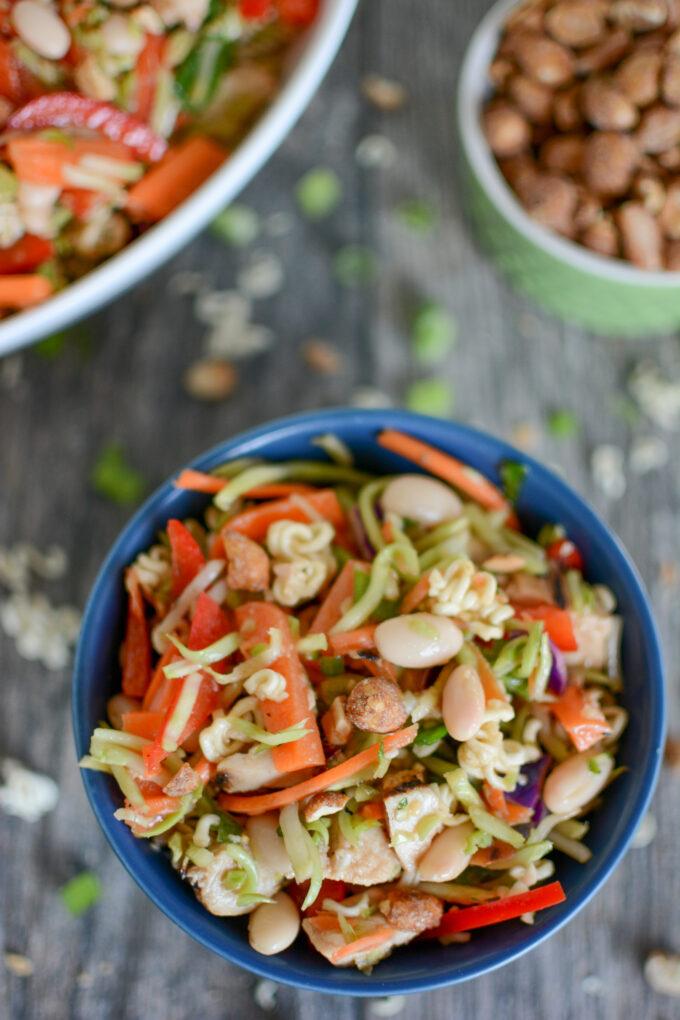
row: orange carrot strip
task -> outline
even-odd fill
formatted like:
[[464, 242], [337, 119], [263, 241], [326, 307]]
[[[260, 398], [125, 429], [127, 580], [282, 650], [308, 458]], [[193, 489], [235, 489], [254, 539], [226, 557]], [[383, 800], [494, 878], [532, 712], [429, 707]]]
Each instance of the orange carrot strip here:
[[227, 480], [202, 472], [191, 469], [184, 469], [174, 482], [175, 488], [201, 492], [206, 493], [217, 493], [227, 484]]
[[150, 740], [154, 740], [158, 733], [163, 721], [163, 713], [150, 711], [134, 711], [123, 714], [122, 719], [123, 727], [123, 731]]
[[336, 964], [355, 954], [368, 952], [377, 949], [392, 938], [395, 933], [395, 929], [387, 925], [385, 925], [368, 934], [361, 937], [336, 949], [331, 955], [331, 963]]
[[7, 145], [8, 159], [20, 180], [30, 183], [63, 187], [68, 183], [64, 178], [64, 167], [78, 163], [85, 155], [96, 155], [127, 162], [134, 161], [134, 156], [127, 147], [120, 143], [104, 138], [75, 138], [63, 141], [46, 138], [36, 135], [24, 135], [10, 139]]
[[339, 931], [340, 927], [337, 915], [329, 913], [318, 912], [313, 918], [309, 919], [315, 929], [320, 932], [326, 932]]
[[333, 655], [345, 655], [357, 651], [370, 649], [375, 647], [375, 623], [360, 628], [342, 633], [328, 635], [329, 649]]
[[304, 496], [304, 502], [298, 502], [294, 496], [269, 502], [247, 509], [226, 522], [224, 529], [237, 531], [256, 541], [260, 541], [264, 539], [271, 524], [279, 520], [291, 520], [308, 524], [310, 517], [303, 503], [308, 503], [313, 510], [329, 521], [336, 527], [340, 527], [344, 522], [344, 514], [334, 489], [322, 489]]
[[312, 622], [310, 629], [310, 633], [328, 633], [343, 614], [343, 608], [347, 600], [352, 599], [354, 591], [354, 574], [357, 569], [366, 571], [370, 569], [370, 564], [361, 561], [349, 560], [344, 566], [332, 585]]
[[503, 791], [484, 782], [483, 787], [483, 796], [491, 812], [497, 817], [511, 825], [528, 823], [533, 815], [533, 809], [526, 807], [507, 798]]
[[502, 683], [498, 680], [493, 671], [477, 646], [473, 644], [471, 646], [476, 658], [476, 669], [481, 681], [487, 703], [492, 700], [508, 701], [509, 697]]
[[425, 573], [406, 594], [403, 599], [399, 610], [401, 614], [408, 614], [415, 610], [427, 596], [429, 591], [429, 581], [430, 583], [429, 573]]
[[597, 704], [582, 688], [575, 684], [569, 684], [560, 699], [549, 705], [550, 709], [567, 732], [578, 752], [586, 751], [605, 735], [611, 732], [611, 727]]
[[217, 170], [227, 157], [227, 151], [207, 137], [196, 135], [170, 150], [164, 158], [150, 170], [129, 190], [127, 198], [127, 210], [134, 220], [155, 222], [166, 216], [187, 198]]
[[19, 310], [40, 303], [50, 297], [54, 290], [53, 285], [46, 277], [39, 274], [13, 274], [0, 276], [0, 308]]
[[383, 802], [379, 801], [371, 801], [360, 806], [359, 813], [362, 818], [372, 820], [382, 820], [385, 816], [385, 810]]
[[405, 747], [415, 739], [418, 731], [417, 725], [413, 725], [384, 736], [379, 743], [372, 745], [343, 762], [309, 779], [288, 788], [268, 793], [256, 795], [221, 794], [218, 799], [221, 806], [228, 810], [247, 815], [256, 815], [297, 802], [315, 793], [320, 792], [337, 783], [352, 777], [377, 760], [382, 746], [385, 752]]
[[280, 632], [282, 640], [282, 654], [269, 667], [285, 677], [287, 696], [283, 701], [263, 700], [260, 705], [266, 729], [272, 734], [293, 726], [302, 725], [309, 732], [297, 740], [272, 748], [272, 755], [275, 767], [281, 772], [287, 773], [326, 764], [317, 722], [309, 704], [309, 684], [294, 643], [287, 615], [278, 606], [263, 602], [250, 602], [236, 609], [237, 626], [245, 637], [242, 647], [245, 656], [254, 645], [269, 641], [269, 629], [276, 628]]
[[491, 510], [505, 510], [508, 514], [507, 521], [510, 526], [517, 526], [517, 518], [510, 504], [497, 487], [473, 468], [420, 440], [396, 430], [388, 429], [379, 434], [378, 443], [385, 448], [417, 464], [426, 471], [443, 479], [484, 507]]

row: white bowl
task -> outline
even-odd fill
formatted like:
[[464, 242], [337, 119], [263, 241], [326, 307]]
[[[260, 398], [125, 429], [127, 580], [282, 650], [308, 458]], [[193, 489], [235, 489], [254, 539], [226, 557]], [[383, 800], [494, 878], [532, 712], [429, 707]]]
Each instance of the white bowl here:
[[226, 163], [203, 185], [175, 211], [113, 257], [39, 306], [16, 314], [0, 323], [0, 356], [33, 343], [82, 319], [138, 282], [174, 254], [204, 228], [246, 185], [288, 133], [312, 97], [341, 44], [357, 4], [357, 0], [322, 0], [320, 14], [301, 45], [296, 61], [275, 100]]
[[537, 223], [525, 211], [503, 177], [482, 131], [481, 111], [491, 92], [488, 70], [495, 54], [503, 27], [509, 12], [518, 5], [517, 0], [499, 0], [483, 18], [472, 37], [465, 55], [458, 84], [457, 119], [470, 209], [481, 239], [495, 262], [508, 276], [516, 288], [526, 293], [559, 317], [580, 323], [598, 332], [609, 334], [643, 334], [670, 330], [680, 327], [680, 272], [641, 270], [623, 260], [603, 257]]

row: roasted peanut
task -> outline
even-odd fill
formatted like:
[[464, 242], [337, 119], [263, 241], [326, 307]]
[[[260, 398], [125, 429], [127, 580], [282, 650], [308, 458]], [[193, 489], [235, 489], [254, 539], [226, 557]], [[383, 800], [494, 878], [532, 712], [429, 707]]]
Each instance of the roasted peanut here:
[[680, 271], [680, 241], [672, 242], [667, 246], [665, 260], [665, 267], [671, 271]]
[[672, 106], [680, 106], [680, 55], [670, 55], [667, 60], [664, 67], [661, 80], [661, 92], [664, 101]]
[[668, 189], [666, 194], [665, 201], [659, 215], [659, 224], [665, 236], [672, 241], [680, 241], [680, 182], [674, 182]]
[[601, 255], [613, 258], [619, 254], [620, 244], [618, 231], [611, 217], [603, 215], [587, 227], [580, 236], [580, 241], [584, 246]]
[[639, 126], [635, 134], [635, 139], [640, 151], [652, 154], [662, 153], [671, 148], [680, 142], [680, 109], [670, 109], [657, 103], [644, 112]]
[[483, 118], [484, 131], [488, 142], [495, 155], [499, 157], [510, 157], [520, 154], [528, 148], [531, 137], [529, 125], [526, 119], [513, 107], [508, 103], [499, 103], [485, 110]]
[[634, 127], [639, 118], [637, 109], [624, 93], [606, 80], [599, 78], [592, 78], [583, 85], [581, 96], [582, 107], [587, 120], [595, 128], [605, 131], [626, 131]]
[[346, 712], [349, 721], [360, 730], [377, 733], [389, 733], [399, 728], [406, 721], [407, 715], [400, 689], [394, 682], [381, 677], [370, 676], [360, 680], [347, 697]]
[[576, 230], [580, 232], [587, 229], [601, 217], [603, 212], [602, 205], [598, 198], [584, 188], [580, 188], [577, 208], [574, 217], [574, 225]]
[[658, 222], [640, 202], [625, 202], [617, 212], [617, 220], [621, 235], [624, 254], [635, 265], [642, 269], [657, 270], [662, 267], [662, 236]]
[[640, 199], [645, 207], [652, 215], [656, 216], [660, 213], [666, 199], [666, 190], [664, 184], [658, 177], [647, 174], [639, 174], [633, 183], [633, 192], [636, 197]]
[[580, 84], [559, 91], [555, 94], [553, 106], [553, 119], [558, 130], [564, 132], [572, 132], [582, 127], [584, 121], [580, 105]]
[[624, 195], [629, 189], [638, 161], [638, 149], [634, 142], [628, 135], [611, 132], [593, 132], [588, 138], [586, 143], [583, 164], [584, 179], [588, 187], [598, 195], [617, 196]]
[[524, 201], [525, 208], [534, 219], [541, 224], [567, 236], [573, 232], [573, 218], [578, 198], [577, 186], [566, 178], [551, 174], [544, 174], [537, 177], [531, 193]]
[[645, 32], [653, 30], [663, 25], [667, 17], [667, 8], [665, 0], [614, 0], [610, 7], [609, 16], [612, 21], [635, 32]]
[[575, 66], [575, 73], [580, 76], [586, 76], [592, 73], [600, 72], [617, 64], [630, 49], [632, 41], [631, 36], [625, 29], [621, 28], [610, 32], [603, 41], [583, 51], [576, 57]]
[[573, 78], [574, 70], [574, 61], [570, 51], [552, 39], [537, 33], [528, 32], [519, 35], [515, 41], [513, 49], [516, 60], [525, 73], [543, 84], [553, 87], [563, 86]]
[[556, 41], [566, 46], [581, 48], [594, 45], [601, 39], [605, 26], [602, 8], [591, 0], [561, 0], [546, 13], [544, 21], [545, 28]]
[[560, 173], [565, 173], [571, 175], [580, 175], [582, 168], [586, 142], [582, 135], [570, 134], [553, 136], [543, 143], [540, 150], [540, 161], [546, 169]]
[[227, 561], [227, 584], [233, 590], [242, 590], [252, 592], [264, 591], [268, 588], [270, 577], [270, 560], [265, 550], [257, 543], [248, 537], [237, 532], [227, 530], [224, 535], [223, 540]]
[[615, 73], [614, 80], [618, 88], [632, 103], [641, 108], [649, 105], [658, 99], [659, 92], [659, 78], [661, 67], [661, 55], [655, 52], [637, 51], [628, 56], [621, 64]]
[[553, 93], [551, 88], [526, 75], [516, 74], [509, 78], [507, 85], [508, 94], [522, 114], [532, 123], [541, 125], [549, 123], [552, 117]]

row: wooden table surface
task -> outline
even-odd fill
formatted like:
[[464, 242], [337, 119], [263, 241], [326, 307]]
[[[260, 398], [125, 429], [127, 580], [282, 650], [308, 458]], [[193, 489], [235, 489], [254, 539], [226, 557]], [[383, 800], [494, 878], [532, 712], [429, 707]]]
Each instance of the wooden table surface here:
[[[678, 724], [677, 665], [680, 647], [673, 572], [668, 565], [680, 551], [680, 455], [670, 435], [671, 463], [644, 476], [629, 474], [625, 497], [610, 501], [591, 483], [590, 456], [597, 445], [611, 442], [627, 452], [635, 436], [656, 435], [654, 425], [615, 413], [632, 366], [643, 356], [677, 374], [677, 337], [622, 342], [598, 339], [551, 319], [511, 294], [478, 250], [468, 231], [455, 177], [457, 146], [453, 128], [454, 82], [464, 46], [485, 5], [474, 0], [364, 0], [341, 54], [316, 99], [281, 150], [242, 197], [281, 232], [239, 252], [205, 235], [163, 270], [92, 320], [89, 350], [74, 342], [51, 360], [34, 352], [0, 363], [0, 543], [61, 544], [71, 559], [67, 577], [48, 588], [53, 600], [82, 606], [104, 553], [130, 512], [93, 493], [88, 480], [98, 453], [114, 440], [152, 488], [186, 460], [224, 437], [282, 413], [350, 402], [358, 387], [374, 386], [399, 404], [409, 383], [427, 373], [413, 362], [408, 343], [408, 314], [413, 302], [431, 298], [449, 309], [460, 325], [457, 347], [437, 373], [454, 387], [456, 417], [503, 436], [536, 432], [536, 455], [560, 467], [572, 485], [589, 496], [632, 551], [654, 600], [669, 665], [672, 709]], [[5, 948], [32, 959], [34, 976], [23, 979], [0, 968], [0, 1016], [18, 1020], [216, 1020], [265, 1015], [253, 1001], [254, 979], [195, 944], [148, 902], [113, 857], [86, 803], [75, 762], [70, 729], [68, 670], [53, 672], [19, 657], [11, 639], [2, 635], [1, 751], [55, 777], [60, 787], [59, 808], [34, 825], [0, 814], [0, 925]], [[679, 778], [666, 772], [654, 803], [658, 835], [648, 848], [632, 850], [602, 893], [567, 928], [521, 961], [465, 986], [407, 999], [400, 1014], [406, 1020], [443, 1017], [606, 1020], [669, 1020], [680, 1015], [679, 1001], [652, 993], [643, 980], [642, 961], [651, 947], [680, 948]], [[282, 261], [286, 283], [276, 295], [254, 303], [253, 320], [270, 327], [276, 339], [270, 351], [242, 363], [239, 391], [222, 405], [199, 403], [184, 393], [181, 373], [202, 354], [205, 328], [196, 320], [190, 298], [176, 294], [168, 282], [181, 270], [199, 270], [217, 287], [229, 288], [255, 251], [273, 253]], [[296, 216], [293, 190], [302, 173], [318, 163], [335, 168], [345, 185], [342, 207], [321, 225]], [[279, 989], [275, 1017], [339, 1020], [373, 1015], [371, 1003]], [[379, 277], [371, 288], [347, 289], [332, 274], [333, 253], [348, 243], [367, 245], [379, 254]], [[104, 884], [101, 902], [80, 919], [66, 913], [55, 890], [83, 867], [95, 870]], [[398, 113], [384, 114], [360, 98], [360, 79], [371, 71], [398, 79], [409, 90], [409, 103]], [[438, 225], [427, 238], [407, 230], [394, 214], [395, 205], [414, 197], [426, 198], [438, 211]], [[325, 337], [343, 353], [343, 371], [326, 377], [311, 372], [300, 354], [309, 337]], [[375, 132], [390, 139], [398, 153], [394, 165], [368, 170], [354, 159], [358, 141]], [[582, 426], [577, 436], [560, 442], [547, 433], [546, 416], [556, 407], [573, 409]]]

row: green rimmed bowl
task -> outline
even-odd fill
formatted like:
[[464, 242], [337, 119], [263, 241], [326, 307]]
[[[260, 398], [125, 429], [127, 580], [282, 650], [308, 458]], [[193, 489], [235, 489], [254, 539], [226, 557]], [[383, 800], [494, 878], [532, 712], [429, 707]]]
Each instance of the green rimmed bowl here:
[[517, 5], [515, 0], [501, 0], [484, 17], [469, 43], [460, 74], [457, 103], [457, 120], [463, 161], [463, 180], [469, 210], [482, 245], [515, 288], [561, 319], [576, 323], [600, 334], [635, 336], [669, 332], [680, 328], [680, 272], [640, 270], [621, 260], [602, 257], [546, 229], [528, 216], [503, 177], [482, 132], [480, 118], [482, 107], [490, 92], [488, 69], [496, 51], [503, 24], [510, 10]]

